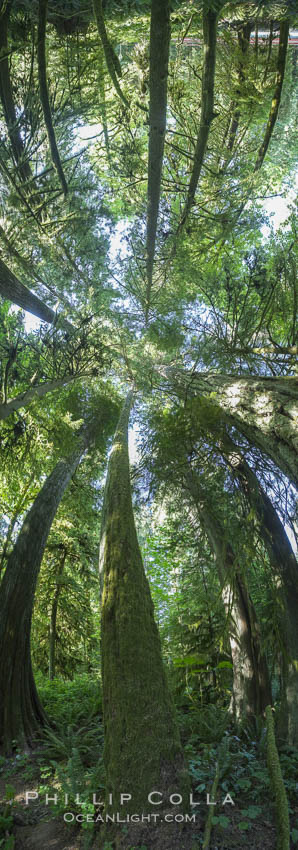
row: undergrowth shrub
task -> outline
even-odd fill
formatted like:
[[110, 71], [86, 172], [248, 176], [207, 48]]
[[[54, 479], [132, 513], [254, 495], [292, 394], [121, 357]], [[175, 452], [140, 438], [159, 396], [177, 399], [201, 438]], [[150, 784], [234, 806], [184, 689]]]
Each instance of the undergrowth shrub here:
[[72, 725], [78, 727], [87, 720], [95, 717], [100, 718], [102, 714], [102, 701], [99, 681], [85, 674], [76, 675], [72, 681], [66, 681], [57, 678], [51, 681], [40, 673], [36, 673], [36, 683], [41, 701], [50, 720], [57, 724]]

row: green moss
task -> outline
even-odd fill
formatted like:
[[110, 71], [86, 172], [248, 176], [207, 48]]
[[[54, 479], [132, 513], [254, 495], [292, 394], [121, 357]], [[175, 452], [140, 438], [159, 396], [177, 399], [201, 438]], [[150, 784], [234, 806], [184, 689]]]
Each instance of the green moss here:
[[290, 846], [290, 833], [288, 804], [280, 764], [275, 738], [274, 728], [274, 724], [271, 706], [269, 705], [266, 709], [267, 733], [267, 759], [271, 788], [274, 798], [277, 832], [277, 850], [289, 850]]

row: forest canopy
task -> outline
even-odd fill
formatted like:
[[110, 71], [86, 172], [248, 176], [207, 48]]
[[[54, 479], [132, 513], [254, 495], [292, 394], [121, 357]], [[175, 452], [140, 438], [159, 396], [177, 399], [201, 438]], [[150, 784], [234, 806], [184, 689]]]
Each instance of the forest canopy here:
[[[29, 755], [48, 746], [49, 775], [60, 790], [86, 793], [87, 783], [101, 789], [105, 812], [113, 818], [122, 791], [132, 798], [120, 803], [125, 814], [149, 812], [148, 795], [155, 787], [165, 801], [171, 792], [186, 800], [195, 789], [225, 795], [233, 785], [246, 797], [231, 816], [210, 814], [183, 834], [161, 827], [154, 841], [142, 826], [103, 833], [93, 846], [120, 850], [239, 846], [259, 811], [243, 776], [246, 759], [268, 799], [274, 801], [279, 850], [288, 850], [298, 840], [298, 820], [289, 823], [288, 805], [298, 764], [298, 658], [297, 485], [298, 481], [297, 278], [297, 20], [293, 1], [181, 0], [0, 0], [0, 448], [0, 744], [4, 775], [17, 752]], [[19, 847], [6, 796], [0, 846]], [[273, 820], [255, 848], [272, 847]], [[91, 847], [97, 805], [93, 801], [91, 830], [84, 829]], [[227, 845], [217, 843], [224, 829], [232, 829]], [[236, 768], [237, 741], [244, 745]], [[264, 780], [266, 747], [269, 779]]]

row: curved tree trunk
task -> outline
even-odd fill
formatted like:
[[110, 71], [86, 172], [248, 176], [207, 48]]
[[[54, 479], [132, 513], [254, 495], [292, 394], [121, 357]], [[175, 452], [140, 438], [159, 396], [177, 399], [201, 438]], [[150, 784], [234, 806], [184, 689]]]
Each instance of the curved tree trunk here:
[[159, 634], [154, 618], [153, 605], [138, 543], [132, 507], [128, 451], [128, 423], [132, 397], [131, 392], [126, 399], [119, 421], [109, 462], [103, 509], [100, 550], [100, 568], [103, 582], [101, 632], [102, 636], [102, 672], [105, 741], [104, 754], [106, 773], [106, 792], [113, 795], [113, 805], [107, 804], [107, 812], [119, 811], [119, 793], [123, 790], [133, 798], [120, 808], [122, 813], [143, 813], [151, 810], [147, 795], [155, 788], [166, 798], [170, 793], [188, 791], [188, 785], [174, 709], [163, 667]]
[[236, 719], [240, 722], [244, 717], [251, 719], [263, 713], [266, 707], [271, 701], [271, 693], [267, 663], [261, 645], [260, 631], [253, 603], [249, 594], [244, 577], [238, 566], [232, 547], [226, 540], [225, 530], [209, 506], [206, 501], [206, 494], [200, 484], [197, 476], [189, 467], [185, 473], [186, 485], [191, 495], [215, 556], [217, 569], [222, 587], [222, 597], [227, 615], [232, 623], [230, 631], [230, 643], [233, 666], [233, 708]]
[[30, 643], [31, 621], [36, 585], [44, 551], [52, 523], [65, 490], [92, 436], [92, 430], [83, 426], [75, 449], [69, 456], [58, 463], [44, 484], [26, 517], [14, 547], [8, 559], [6, 569], [0, 588], [0, 692], [3, 696], [0, 708], [0, 741], [5, 752], [10, 752], [16, 741], [22, 745], [30, 741], [38, 728], [46, 719], [39, 701], [35, 687], [31, 664]]
[[[279, 593], [283, 627], [283, 639], [285, 647], [285, 655], [283, 667], [283, 688], [280, 733], [290, 745], [297, 746], [298, 742], [298, 591], [298, 566], [297, 561], [281, 521], [269, 498], [259, 482], [257, 477], [232, 440], [228, 440], [231, 450], [228, 457], [234, 473], [238, 478], [245, 494], [256, 515], [260, 535], [266, 548], [273, 574]], [[227, 456], [227, 440], [225, 440], [224, 452]]]
[[284, 77], [286, 64], [289, 30], [289, 21], [287, 20], [280, 23], [280, 36], [277, 63], [276, 83], [270, 112], [262, 144], [259, 149], [254, 169], [255, 172], [260, 169], [262, 165], [267, 152], [277, 118], [281, 97]]
[[61, 161], [57, 145], [51, 112], [47, 81], [46, 64], [46, 25], [48, 0], [39, 0], [38, 35], [37, 52], [39, 85], [40, 97], [48, 138], [51, 154], [53, 164], [56, 169], [65, 197], [68, 191], [68, 188]]
[[247, 438], [249, 442], [269, 456], [294, 484], [298, 485], [298, 380], [296, 376], [280, 377], [240, 377], [208, 373], [193, 373], [169, 367], [159, 370], [168, 380], [179, 397], [185, 399], [205, 396], [209, 410], [214, 410], [214, 419], [235, 427]]
[[153, 281], [153, 267], [156, 242], [157, 226], [161, 187], [161, 181], [166, 123], [168, 70], [170, 31], [170, 19], [169, 0], [151, 0], [150, 48], [150, 71], [149, 88], [150, 92], [149, 123], [148, 179], [147, 200], [146, 266], [147, 279], [145, 313], [147, 323], [150, 307], [150, 300]]

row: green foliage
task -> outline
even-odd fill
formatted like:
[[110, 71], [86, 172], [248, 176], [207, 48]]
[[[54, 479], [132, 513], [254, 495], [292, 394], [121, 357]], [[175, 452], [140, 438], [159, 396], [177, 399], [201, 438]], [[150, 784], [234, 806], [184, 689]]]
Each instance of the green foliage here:
[[13, 850], [15, 844], [15, 840], [13, 834], [8, 834], [11, 832], [13, 825], [13, 820], [12, 807], [15, 794], [15, 790], [12, 786], [7, 784], [5, 787], [5, 803], [2, 812], [0, 812], [0, 847], [4, 850]]
[[206, 706], [202, 706], [190, 703], [187, 713], [179, 712], [180, 723], [180, 727], [184, 737], [188, 739], [188, 745], [190, 749], [197, 745], [219, 743], [222, 739], [228, 724], [228, 720], [229, 716], [226, 710], [220, 708], [220, 706], [211, 704]]
[[47, 714], [51, 720], [62, 727], [66, 728], [71, 725], [79, 728], [81, 723], [88, 718], [92, 721], [97, 720], [101, 714], [102, 708], [99, 681], [85, 674], [77, 676], [70, 682], [57, 679], [51, 682], [39, 673], [36, 678], [39, 694]]
[[[212, 824], [217, 825], [224, 829], [226, 829], [230, 824], [230, 819], [225, 815], [221, 814], [217, 816], [214, 815], [212, 818]], [[238, 824], [239, 828], [241, 827]]]

